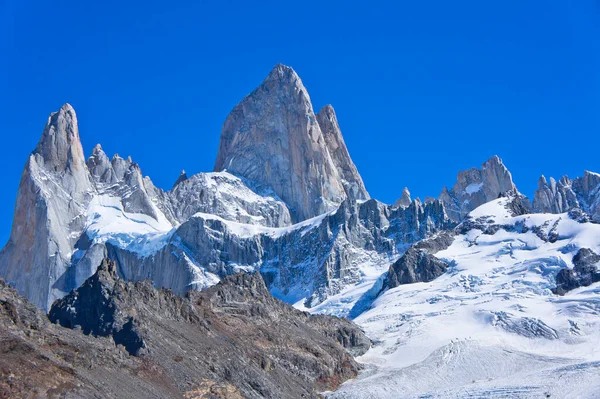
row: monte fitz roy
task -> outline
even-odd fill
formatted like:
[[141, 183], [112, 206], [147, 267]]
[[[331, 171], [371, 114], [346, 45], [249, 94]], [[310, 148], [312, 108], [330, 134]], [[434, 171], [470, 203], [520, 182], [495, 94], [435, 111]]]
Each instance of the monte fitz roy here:
[[[50, 115], [38, 144], [28, 158], [20, 181], [10, 239], [0, 253], [0, 300], [1, 335], [28, 347], [19, 358], [43, 352], [50, 368], [69, 363], [59, 394], [69, 397], [118, 397], [120, 380], [110, 361], [132, 374], [141, 390], [126, 393], [132, 397], [337, 397], [341, 398], [444, 397], [567, 397], [569, 383], [584, 398], [600, 391], [600, 351], [600, 256], [600, 174], [589, 171], [574, 179], [541, 177], [531, 199], [519, 191], [503, 161], [495, 155], [478, 167], [459, 172], [455, 184], [442, 188], [438, 198], [412, 199], [408, 189], [398, 188], [399, 199], [391, 206], [371, 198], [346, 146], [333, 106], [327, 105], [316, 114], [305, 86], [292, 68], [278, 64], [263, 82], [231, 111], [224, 122], [213, 172], [174, 176], [174, 186], [167, 191], [155, 186], [131, 158], [109, 157], [98, 143], [88, 158], [81, 145], [76, 112], [68, 103]], [[88, 365], [61, 357], [38, 343], [62, 335], [68, 351], [108, 351], [93, 366], [105, 370], [102, 378], [84, 370]], [[19, 387], [48, 397], [51, 383], [41, 378]], [[17, 371], [0, 361], [18, 379], [38, 374], [24, 361]], [[138, 371], [146, 361], [154, 371], [146, 375]], [[151, 382], [159, 368], [162, 382]], [[5, 389], [3, 371], [0, 375], [0, 393]], [[227, 336], [227, 344], [219, 345], [219, 335]], [[36, 344], [27, 331], [35, 329]], [[254, 332], [243, 335], [236, 327]], [[202, 362], [187, 362], [201, 356]]]

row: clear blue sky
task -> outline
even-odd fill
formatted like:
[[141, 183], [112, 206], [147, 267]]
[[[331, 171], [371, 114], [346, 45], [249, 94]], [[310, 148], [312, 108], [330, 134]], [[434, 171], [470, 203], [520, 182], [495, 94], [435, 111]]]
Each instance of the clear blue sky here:
[[415, 196], [438, 195], [444, 185], [452, 185], [459, 170], [479, 165], [494, 153], [501, 156], [511, 171], [520, 190], [531, 196], [540, 174], [578, 176], [586, 169], [600, 171], [600, 7], [595, 0], [423, 1], [373, 2], [321, 1], [317, 2], [137, 1], [116, 2], [0, 0], [0, 116], [3, 142], [0, 148], [0, 241], [8, 237], [19, 178], [28, 154], [35, 147], [49, 113], [69, 101], [77, 111], [83, 143], [87, 155], [99, 141], [108, 154], [131, 155], [159, 187], [170, 188], [182, 168], [192, 173], [213, 169], [221, 126], [228, 112], [280, 62], [294, 67], [303, 80], [317, 109], [330, 102], [335, 107], [349, 150], [373, 197], [391, 203], [407, 185]]

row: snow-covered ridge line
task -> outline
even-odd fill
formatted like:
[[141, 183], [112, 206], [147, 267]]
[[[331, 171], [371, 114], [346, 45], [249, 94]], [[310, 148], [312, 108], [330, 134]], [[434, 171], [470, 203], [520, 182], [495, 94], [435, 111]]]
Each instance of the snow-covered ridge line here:
[[312, 229], [319, 226], [324, 219], [328, 216], [336, 214], [337, 209], [286, 227], [268, 227], [257, 225], [241, 223], [225, 219], [216, 215], [199, 212], [193, 215], [192, 218], [200, 218], [208, 220], [218, 220], [227, 226], [231, 232], [242, 238], [248, 238], [259, 235], [267, 235], [274, 239], [279, 238], [287, 234], [303, 229], [302, 236]]

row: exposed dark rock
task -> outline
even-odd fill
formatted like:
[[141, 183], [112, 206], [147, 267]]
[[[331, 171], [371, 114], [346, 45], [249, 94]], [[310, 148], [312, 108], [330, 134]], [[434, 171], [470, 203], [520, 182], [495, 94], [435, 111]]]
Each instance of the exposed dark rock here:
[[389, 288], [393, 288], [403, 284], [409, 284], [419, 282], [429, 282], [445, 273], [448, 267], [448, 264], [432, 255], [425, 250], [417, 248], [413, 246], [406, 251], [403, 256], [390, 267], [384, 287]]
[[186, 170], [182, 170], [178, 178], [173, 185], [172, 188], [175, 188], [178, 184], [187, 180], [188, 178], [187, 173], [184, 171]]
[[557, 287], [553, 290], [555, 294], [562, 295], [566, 294], [567, 292], [580, 287], [584, 287], [600, 281], [600, 255], [587, 248], [581, 248], [573, 258], [574, 267], [571, 269], [567, 268], [560, 270], [556, 277], [556, 281]]
[[317, 397], [316, 392], [337, 387], [341, 382], [356, 376], [360, 366], [350, 356], [364, 353], [371, 343], [357, 326], [348, 320], [327, 316], [315, 316], [297, 310], [271, 296], [259, 274], [240, 273], [225, 278], [218, 284], [202, 292], [191, 292], [185, 297], [176, 296], [169, 290], [156, 290], [148, 280], [135, 283], [126, 282], [118, 277], [115, 264], [106, 260], [95, 274], [80, 288], [54, 304], [50, 313], [50, 318], [64, 326], [81, 329], [85, 333], [101, 336], [111, 336], [117, 345], [121, 344], [130, 352], [159, 365], [164, 371], [165, 377], [181, 392], [189, 391], [201, 381], [212, 381], [229, 387], [241, 397], [256, 398], [284, 398]]

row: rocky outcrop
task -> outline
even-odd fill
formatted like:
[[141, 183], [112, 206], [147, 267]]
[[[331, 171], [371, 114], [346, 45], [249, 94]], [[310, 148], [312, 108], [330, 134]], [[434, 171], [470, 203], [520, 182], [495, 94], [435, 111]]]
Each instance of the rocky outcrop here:
[[[410, 192], [406, 186], [403, 190], [401, 197], [394, 203], [394, 206], [399, 207], [408, 207], [411, 203], [412, 201]], [[433, 201], [428, 201], [431, 202]]]
[[481, 205], [495, 199], [508, 192], [517, 192], [517, 188], [513, 182], [511, 174], [503, 164], [501, 159], [497, 156], [493, 156], [483, 164], [481, 168], [472, 168], [458, 173], [457, 180], [454, 186], [449, 191], [445, 186], [438, 199], [445, 205], [447, 214], [453, 221], [458, 222], [462, 220], [468, 213]]
[[[317, 392], [334, 389], [343, 381], [356, 375], [359, 367], [349, 353], [362, 354], [371, 344], [362, 331], [349, 321], [326, 316], [311, 316], [271, 298], [259, 276], [242, 275], [234, 276], [208, 292], [183, 298], [153, 288], [150, 282], [127, 284], [115, 275], [114, 264], [104, 263], [75, 299], [72, 295], [53, 305], [52, 318], [60, 323], [52, 324], [44, 313], [0, 279], [0, 398], [48, 397], [81, 398], [283, 398], [318, 398]], [[144, 346], [130, 345], [132, 336], [142, 339]]]
[[403, 284], [410, 284], [420, 282], [428, 282], [433, 280], [446, 272], [448, 264], [432, 255], [425, 250], [411, 247], [403, 254], [401, 258], [390, 267], [384, 286], [391, 289]]
[[[149, 178], [144, 178], [138, 164], [132, 161], [131, 157], [124, 159], [116, 153], [110, 161], [98, 143], [94, 149], [92, 154], [88, 160], [87, 165], [99, 194], [105, 194], [120, 198], [125, 212], [147, 215], [158, 221], [161, 212], [173, 223], [174, 219], [169, 207], [165, 202], [164, 193], [159, 193], [152, 183]], [[161, 208], [159, 212], [157, 205], [160, 201]]]
[[179, 223], [183, 223], [196, 213], [203, 213], [216, 215], [225, 219], [241, 223], [274, 227], [283, 227], [291, 224], [291, 216], [286, 204], [271, 190], [263, 188], [243, 179], [225, 172], [216, 173], [199, 173], [176, 184], [168, 194], [170, 206], [175, 217]]
[[[290, 208], [294, 221], [301, 221], [335, 209], [348, 196], [346, 189], [355, 198], [368, 198], [361, 179], [347, 152], [332, 108], [324, 109], [319, 119], [315, 114], [308, 93], [301, 80], [292, 68], [279, 64], [274, 68], [261, 85], [245, 98], [230, 113], [223, 126], [218, 153], [214, 168], [215, 172], [226, 171], [271, 188]], [[323, 122], [327, 133], [323, 133], [319, 120]]]
[[534, 195], [533, 204], [533, 211], [537, 213], [563, 213], [575, 208], [579, 207], [577, 196], [572, 189], [570, 181], [566, 175], [558, 182], [551, 177], [549, 183], [544, 176], [541, 176], [538, 182], [538, 187]]
[[79, 136], [77, 119], [73, 108], [66, 103], [59, 111], [51, 114], [44, 129], [41, 139], [25, 165], [18, 191], [12, 230], [9, 240], [0, 253], [0, 275], [13, 284], [20, 292], [42, 308], [49, 306], [55, 299], [65, 294], [65, 288], [60, 279], [69, 266], [73, 247], [84, 227], [86, 208], [95, 192], [86, 164]]
[[592, 220], [600, 223], [600, 174], [588, 171], [584, 171], [584, 176], [576, 179], [572, 182], [573, 191], [577, 194], [578, 200], [582, 209], [591, 216]]
[[163, 379], [168, 380], [181, 392], [203, 392], [198, 385], [227, 386], [240, 397], [255, 398], [283, 398], [318, 397], [317, 392], [336, 388], [342, 381], [356, 376], [359, 367], [349, 353], [362, 354], [370, 347], [370, 342], [358, 327], [349, 321], [329, 316], [313, 316], [295, 309], [271, 296], [259, 274], [252, 275], [243, 273], [228, 277], [215, 286], [202, 292], [193, 292], [185, 297], [176, 296], [169, 291], [154, 289], [150, 281], [128, 283], [117, 277], [117, 265], [106, 260], [96, 274], [79, 289], [53, 305], [49, 318], [65, 327], [81, 329], [85, 333], [112, 338], [117, 345], [124, 345], [129, 352], [159, 366], [163, 373]]
[[186, 174], [185, 170], [182, 170], [178, 178], [175, 182], [172, 188], [172, 189], [174, 188], [181, 183], [187, 180], [188, 179], [187, 172]]
[[534, 196], [533, 207], [534, 212], [541, 213], [564, 213], [575, 209], [579, 209], [588, 214], [591, 220], [595, 222], [600, 222], [600, 174], [588, 171], [584, 171], [584, 176], [571, 180], [566, 175], [558, 182], [551, 178], [549, 184], [543, 175], [540, 179]]
[[565, 295], [567, 292], [580, 287], [584, 287], [600, 281], [600, 255], [587, 248], [581, 248], [573, 258], [574, 267], [571, 269], [567, 268], [560, 270], [556, 277], [556, 287], [553, 292], [559, 295]]

